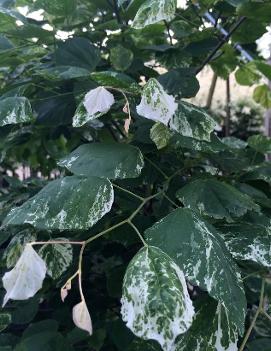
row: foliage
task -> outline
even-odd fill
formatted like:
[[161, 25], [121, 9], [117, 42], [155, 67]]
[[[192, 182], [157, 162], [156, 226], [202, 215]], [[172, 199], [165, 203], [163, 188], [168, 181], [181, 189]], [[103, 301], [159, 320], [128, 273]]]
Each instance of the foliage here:
[[[269, 21], [270, 1], [214, 0], [199, 1], [200, 9], [189, 1], [186, 9], [178, 7], [175, 0], [59, 0], [5, 0], [0, 2], [0, 160], [0, 207], [2, 264], [1, 269], [3, 285], [1, 293], [5, 306], [0, 315], [0, 349], [20, 351], [28, 350], [159, 351], [220, 351], [267, 350], [270, 342], [270, 269], [271, 167], [265, 156], [271, 151], [271, 141], [253, 130], [247, 135], [239, 134], [240, 125], [233, 125], [232, 135], [241, 138], [219, 138], [215, 133], [216, 122], [206, 111], [182, 99], [196, 96], [199, 86], [196, 76], [206, 59], [216, 73], [224, 78], [237, 68], [236, 79], [242, 85], [258, 83], [263, 76], [270, 78], [270, 67], [257, 57], [254, 41], [262, 35]], [[242, 16], [248, 17], [232, 36], [233, 41], [238, 40], [256, 59], [247, 65], [229, 43], [216, 49], [222, 37], [216, 28], [207, 27], [201, 17], [208, 6], [221, 25], [228, 29]], [[266, 85], [260, 84], [254, 92], [255, 100], [268, 107], [270, 95]], [[24, 6], [28, 13], [43, 9], [43, 20], [21, 15], [17, 6]], [[250, 37], [247, 29], [253, 26], [255, 30]], [[66, 40], [61, 39], [61, 33], [68, 35]]]
[[[231, 112], [230, 131], [230, 135], [241, 139], [246, 141], [249, 137], [263, 132], [264, 121], [263, 118], [264, 114], [264, 110], [258, 105], [257, 105], [248, 99], [242, 99], [231, 104]], [[217, 120], [218, 119], [222, 124], [225, 117], [225, 111], [221, 108], [216, 108], [214, 112]]]

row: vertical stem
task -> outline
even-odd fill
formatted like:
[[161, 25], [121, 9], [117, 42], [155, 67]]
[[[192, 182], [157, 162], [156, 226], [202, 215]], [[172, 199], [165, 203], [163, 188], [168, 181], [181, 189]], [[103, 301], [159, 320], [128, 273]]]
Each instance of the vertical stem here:
[[230, 128], [231, 112], [231, 108], [230, 103], [231, 105], [230, 85], [230, 78], [228, 77], [226, 81], [226, 110], [225, 127], [225, 135], [227, 138], [230, 134]]
[[217, 81], [217, 75], [214, 71], [210, 87], [209, 92], [207, 97], [206, 108], [209, 109], [211, 108], [212, 101], [215, 89]]
[[173, 39], [170, 32], [170, 27], [167, 21], [165, 20], [164, 19], [164, 23], [166, 27], [168, 35], [170, 42], [171, 45], [173, 45]]
[[81, 298], [82, 301], [86, 301], [85, 300], [82, 287], [82, 264], [83, 254], [86, 243], [84, 242], [81, 247], [79, 255], [78, 273], [78, 278], [79, 290]]

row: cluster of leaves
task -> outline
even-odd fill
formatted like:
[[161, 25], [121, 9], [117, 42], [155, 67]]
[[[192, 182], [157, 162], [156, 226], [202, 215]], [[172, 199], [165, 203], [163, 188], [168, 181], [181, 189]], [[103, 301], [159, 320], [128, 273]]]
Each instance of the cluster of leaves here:
[[[215, 28], [205, 28], [201, 15], [208, 5], [219, 21], [228, 29], [240, 15], [247, 18], [234, 34], [232, 40], [241, 42], [252, 54], [256, 55], [254, 41], [264, 33], [271, 7], [269, 1], [258, 2], [237, 0], [200, 2], [201, 11], [191, 3], [186, 9], [177, 8], [175, 0], [118, 0], [57, 0], [2, 0], [0, 8], [0, 47], [1, 69], [0, 128], [1, 188], [0, 207], [3, 285], [1, 292], [6, 304], [0, 315], [0, 347], [4, 350], [93, 350], [97, 351], [126, 350], [188, 350], [232, 351], [248, 349], [252, 351], [267, 350], [270, 344], [270, 265], [271, 167], [264, 156], [271, 151], [271, 140], [260, 135], [252, 135], [246, 142], [232, 137], [220, 139], [214, 134], [215, 122], [206, 111], [182, 99], [195, 96], [199, 88], [196, 74], [207, 56], [216, 48], [221, 38]], [[225, 77], [238, 66], [236, 75], [240, 84], [256, 83], [261, 73], [270, 78], [270, 68], [258, 59], [251, 64], [243, 64], [238, 55], [229, 45], [224, 45], [209, 64], [218, 74]], [[16, 10], [16, 6], [27, 6], [29, 13], [43, 8], [43, 20], [39, 21], [23, 16]], [[253, 95], [266, 106], [270, 106], [270, 92], [261, 84]], [[58, 39], [59, 31], [70, 32], [70, 38], [65, 41]], [[20, 182], [15, 172], [29, 173], [31, 177]], [[90, 318], [86, 311], [87, 304], [93, 324], [93, 332], [91, 336]], [[27, 243], [35, 243], [35, 252]], [[80, 279], [77, 287], [74, 276]], [[249, 35], [247, 28], [255, 28]], [[31, 297], [23, 302], [16, 300]], [[27, 297], [22, 295], [27, 287]]]

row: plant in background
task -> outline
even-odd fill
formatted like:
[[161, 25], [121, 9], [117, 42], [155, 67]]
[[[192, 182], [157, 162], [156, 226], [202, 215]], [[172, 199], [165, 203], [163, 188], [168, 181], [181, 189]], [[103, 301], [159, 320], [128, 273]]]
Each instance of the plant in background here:
[[[230, 135], [235, 137], [246, 141], [251, 135], [263, 133], [264, 129], [264, 111], [262, 108], [248, 100], [241, 100], [231, 104], [231, 112], [230, 131]], [[213, 112], [216, 118], [223, 124], [223, 120], [225, 117], [225, 112], [221, 112], [223, 108], [222, 106]]]
[[[270, 77], [270, 67], [257, 59], [253, 44], [248, 46], [255, 58], [255, 65], [241, 63], [237, 52], [228, 49], [223, 57], [224, 38], [220, 38], [216, 28], [206, 28], [197, 6], [189, 2], [186, 10], [178, 7], [176, 1], [151, 0], [141, 1], [27, 1], [3, 2], [0, 8], [1, 37], [0, 42], [1, 74], [0, 123], [1, 188], [0, 193], [0, 207], [2, 258], [3, 306], [0, 315], [0, 349], [21, 351], [27, 350], [164, 351], [228, 351], [259, 350], [270, 341], [270, 250], [271, 166], [264, 158], [271, 150], [271, 140], [259, 134], [250, 136], [246, 142], [235, 138], [219, 138], [215, 133], [216, 122], [205, 110], [183, 99], [195, 96], [199, 88], [196, 73], [207, 63], [223, 77], [239, 66], [238, 78], [241, 83], [256, 82], [261, 74]], [[207, 1], [218, 22], [227, 27], [233, 25], [232, 37], [245, 44], [250, 44], [263, 33], [270, 19], [267, 14], [271, 9], [269, 2], [256, 3], [239, 1]], [[23, 6], [28, 13], [43, 9], [41, 21], [20, 15], [15, 6]], [[260, 17], [262, 26], [255, 26], [253, 40], [248, 38], [246, 26], [242, 29], [242, 23], [255, 24]], [[24, 180], [19, 180], [15, 173], [23, 171], [26, 176]], [[66, 40], [59, 39], [60, 30], [68, 35]], [[268, 93], [258, 100], [268, 101]], [[201, 9], [206, 9], [206, 3], [200, 2]]]

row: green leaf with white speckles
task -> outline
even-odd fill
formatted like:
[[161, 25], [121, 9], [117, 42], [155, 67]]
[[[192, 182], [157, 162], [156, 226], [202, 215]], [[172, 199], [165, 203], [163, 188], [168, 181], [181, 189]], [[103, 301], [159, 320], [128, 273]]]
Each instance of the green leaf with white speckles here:
[[4, 253], [4, 259], [6, 260], [6, 264], [7, 268], [13, 267], [16, 263], [21, 255], [24, 249], [26, 244], [32, 242], [36, 240], [36, 234], [32, 231], [28, 229], [25, 229], [16, 234], [11, 240]]
[[208, 291], [210, 295], [222, 303], [228, 311], [229, 318], [232, 323], [236, 325], [240, 333], [243, 333], [246, 310], [246, 301], [242, 281], [240, 277], [239, 269], [231, 257], [223, 241], [221, 236], [214, 227], [202, 219], [194, 212], [187, 208], [179, 208], [177, 209], [155, 224], [145, 232], [148, 243], [158, 247], [169, 255], [179, 266], [189, 281], [203, 289]]
[[270, 162], [266, 162], [259, 165], [252, 166], [247, 169], [247, 173], [242, 176], [242, 180], [262, 180], [266, 182], [271, 183], [271, 166]]
[[151, 139], [155, 144], [158, 150], [159, 150], [167, 146], [169, 141], [171, 137], [171, 133], [170, 131], [164, 124], [157, 122], [152, 127], [150, 131], [150, 137]]
[[93, 114], [88, 113], [82, 101], [78, 106], [73, 117], [73, 126], [76, 127], [80, 127], [87, 123], [88, 122], [97, 118], [98, 118], [106, 113], [106, 112], [99, 113]]
[[7, 216], [4, 222], [5, 225], [15, 225], [30, 224], [34, 227], [47, 230], [51, 229], [68, 230], [85, 230], [91, 227], [107, 213], [111, 208], [114, 196], [112, 185], [108, 180], [95, 177], [86, 177], [71, 176], [55, 180], [46, 185], [42, 190], [19, 207], [12, 209]]
[[260, 211], [260, 207], [256, 204], [253, 201], [249, 196], [241, 192], [229, 184], [213, 179], [208, 178], [206, 179], [198, 179], [189, 183], [179, 190], [176, 195], [179, 200], [184, 203], [184, 205], [200, 212], [201, 214], [209, 216], [216, 219], [225, 219], [229, 222], [232, 222], [235, 217], [239, 217], [245, 215], [249, 210]]
[[0, 126], [6, 126], [4, 125], [23, 123], [29, 122], [33, 121], [33, 116], [31, 107], [30, 103], [28, 99], [24, 97], [7, 97], [7, 98], [0, 100]]
[[266, 228], [258, 226], [248, 225], [243, 223], [241, 224], [233, 224], [224, 226], [220, 228], [220, 232], [221, 231], [225, 240], [226, 245], [234, 258], [238, 260], [248, 261], [252, 261], [270, 269], [271, 267], [271, 235], [270, 228]]
[[143, 28], [148, 25], [156, 23], [164, 20], [168, 21], [172, 20], [175, 14], [177, 4], [177, 0], [146, 0], [141, 6], [138, 11], [134, 19], [132, 26], [137, 29]]
[[57, 238], [54, 240], [63, 240], [64, 244], [46, 244], [41, 247], [38, 254], [42, 257], [46, 264], [47, 269], [47, 273], [54, 279], [58, 278], [67, 270], [71, 263], [73, 258], [73, 252], [72, 245], [68, 243], [68, 240], [64, 238]]
[[136, 255], [129, 264], [124, 278], [123, 289], [123, 295], [121, 300], [122, 306], [121, 311], [123, 319], [128, 327], [138, 336], [146, 340], [150, 339], [157, 340], [165, 351], [170, 351], [177, 336], [185, 332], [191, 326], [194, 313], [192, 302], [189, 296], [183, 272], [179, 268], [165, 253], [158, 248], [154, 247], [143, 247]]
[[144, 165], [143, 156], [138, 148], [128, 144], [112, 143], [93, 143], [89, 144], [84, 144], [80, 146], [70, 154], [58, 162], [59, 165], [65, 167], [73, 173], [77, 175], [94, 176], [113, 179], [134, 178], [139, 176]]
[[1, 332], [9, 326], [10, 323], [11, 325], [11, 315], [8, 313], [0, 313], [0, 332]]
[[172, 118], [169, 123], [170, 128], [185, 137], [188, 137], [204, 141], [210, 141], [210, 134], [215, 129], [216, 123], [210, 115], [202, 108], [196, 106], [187, 102], [182, 101], [178, 104], [178, 108], [177, 110]]
[[196, 316], [191, 327], [186, 334], [179, 337], [177, 342], [176, 351], [217, 351], [237, 351], [238, 334], [235, 326], [232, 325], [228, 319], [228, 315], [226, 310], [221, 303], [219, 303], [209, 298], [203, 301], [202, 301], [197, 311]]

